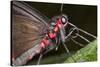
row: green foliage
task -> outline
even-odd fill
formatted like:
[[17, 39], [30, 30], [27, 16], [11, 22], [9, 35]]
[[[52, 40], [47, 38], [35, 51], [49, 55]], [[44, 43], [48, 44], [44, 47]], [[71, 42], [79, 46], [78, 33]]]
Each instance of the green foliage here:
[[75, 61], [71, 61], [71, 59], [73, 56], [77, 63], [78, 62], [82, 62], [86, 61], [84, 62], [92, 61], [96, 61], [97, 59], [97, 41], [96, 40], [92, 42], [85, 47], [76, 52], [76, 53], [64, 61], [66, 62], [64, 63], [73, 62]]

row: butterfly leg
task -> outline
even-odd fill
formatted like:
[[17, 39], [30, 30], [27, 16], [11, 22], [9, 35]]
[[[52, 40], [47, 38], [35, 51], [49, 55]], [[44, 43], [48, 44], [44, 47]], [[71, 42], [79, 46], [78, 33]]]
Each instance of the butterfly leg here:
[[70, 39], [76, 44], [82, 47], [86, 46], [78, 42], [72, 38]]
[[41, 60], [43, 56], [43, 54], [41, 52], [38, 60], [37, 65], [39, 65]]
[[70, 56], [71, 56], [72, 60], [75, 62], [77, 61], [73, 58], [73, 55], [72, 57], [71, 55], [68, 48], [67, 47], [63, 42], [63, 45], [65, 49], [69, 56]]

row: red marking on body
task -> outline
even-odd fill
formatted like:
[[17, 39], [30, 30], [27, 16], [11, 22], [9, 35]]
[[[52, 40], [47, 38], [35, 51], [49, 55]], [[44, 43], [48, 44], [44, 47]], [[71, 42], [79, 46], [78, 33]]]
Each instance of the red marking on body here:
[[57, 25], [60, 29], [62, 25], [62, 23], [60, 17], [57, 22]]
[[49, 40], [45, 38], [44, 38], [41, 43], [41, 45], [40, 43], [41, 48], [44, 48], [48, 46], [49, 44], [50, 46]]
[[49, 44], [49, 40], [48, 39], [44, 39], [44, 42], [47, 47]]
[[56, 21], [56, 25], [54, 29], [55, 32], [58, 32], [59, 28], [61, 28], [62, 22], [61, 24], [61, 19], [59, 19]]
[[57, 26], [54, 28], [54, 32], [57, 32], [59, 30]]
[[60, 18], [56, 21], [56, 25], [53, 30], [55, 32], [53, 33], [51, 32], [45, 35], [45, 38], [42, 40], [41, 45], [40, 43], [41, 48], [45, 48], [49, 45], [50, 45], [49, 41], [46, 37], [50, 37], [48, 38], [52, 39], [56, 38], [57, 34], [56, 33], [58, 32], [62, 25], [61, 18]]
[[56, 33], [49, 33], [49, 36], [51, 39], [56, 38]]
[[40, 45], [42, 47], [40, 48], [45, 48], [45, 45], [42, 41]]

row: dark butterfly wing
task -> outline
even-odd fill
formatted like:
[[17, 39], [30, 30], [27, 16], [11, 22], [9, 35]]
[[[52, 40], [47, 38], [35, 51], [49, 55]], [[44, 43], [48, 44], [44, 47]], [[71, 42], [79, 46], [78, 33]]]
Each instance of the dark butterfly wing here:
[[[12, 58], [15, 60], [22, 55], [26, 52], [33, 47], [35, 47], [37, 43], [38, 44], [39, 44], [42, 38], [44, 37], [44, 33], [45, 33], [49, 26], [48, 25], [48, 19], [43, 15], [35, 9], [31, 7], [25, 3], [20, 1], [12, 1], [12, 6], [11, 4], [12, 8]], [[40, 50], [40, 46], [38, 45], [38, 47], [33, 49], [35, 50], [34, 51]]]

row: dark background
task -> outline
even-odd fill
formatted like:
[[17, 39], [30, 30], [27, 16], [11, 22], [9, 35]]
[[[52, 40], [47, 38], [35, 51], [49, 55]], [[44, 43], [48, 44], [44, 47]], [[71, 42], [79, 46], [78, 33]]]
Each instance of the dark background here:
[[[83, 5], [69, 4], [64, 4], [63, 9], [63, 13], [67, 15], [68, 15], [69, 21], [74, 24], [80, 28], [85, 29], [83, 30], [87, 31], [92, 34], [96, 36], [97, 36], [97, 6], [91, 5]], [[35, 2], [26, 2], [34, 8], [41, 12], [41, 13], [45, 15], [49, 18], [53, 17], [53, 16], [61, 14], [61, 13], [60, 9], [61, 5], [60, 3], [49, 3]]]

